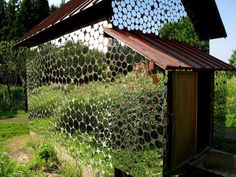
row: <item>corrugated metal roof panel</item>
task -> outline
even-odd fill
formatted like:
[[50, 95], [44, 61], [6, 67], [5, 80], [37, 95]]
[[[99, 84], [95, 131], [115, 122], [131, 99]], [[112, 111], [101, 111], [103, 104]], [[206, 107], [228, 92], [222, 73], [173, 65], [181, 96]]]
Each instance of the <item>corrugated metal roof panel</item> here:
[[16, 45], [17, 45], [26, 40], [41, 32], [57, 23], [61, 23], [59, 22], [62, 21], [67, 17], [73, 16], [75, 14], [79, 11], [83, 10], [84, 9], [92, 3], [95, 3], [99, 0], [71, 0], [65, 4], [58, 10], [34, 27], [29, 31], [22, 36], [16, 43]]
[[[68, 25], [73, 17], [79, 14], [86, 9], [90, 9], [92, 5], [97, 4], [104, 1], [111, 3], [111, 0], [70, 0], [58, 10], [51, 15], [26, 33], [16, 42], [15, 46], [24, 45], [29, 46], [33, 46], [40, 43], [54, 39], [59, 36], [59, 34], [63, 35], [67, 32], [71, 32], [79, 28], [81, 24], [76, 23], [76, 25]], [[186, 10], [191, 18], [200, 38], [205, 39], [221, 37], [225, 37], [226, 33], [215, 2], [211, 0], [197, 1], [181, 0], [184, 5]], [[108, 12], [100, 13], [98, 8], [96, 11], [97, 15], [106, 13], [104, 14], [108, 15]], [[55, 31], [59, 26], [61, 28], [59, 32], [55, 34]], [[109, 15], [112, 15], [112, 11], [113, 10], [109, 9]], [[90, 21], [91, 15], [85, 20]], [[68, 21], [68, 24], [63, 22]], [[96, 15], [95, 12], [92, 16]], [[77, 19], [81, 21], [81, 18]], [[106, 10], [106, 8], [102, 10]]]
[[141, 33], [115, 29], [108, 28], [110, 29], [104, 29], [106, 34], [121, 41], [134, 50], [153, 61], [161, 68], [165, 70], [178, 69], [184, 69], [207, 70], [230, 70], [234, 69], [232, 66], [212, 56], [207, 54], [196, 48], [180, 42], [164, 39], [155, 36], [145, 35]]

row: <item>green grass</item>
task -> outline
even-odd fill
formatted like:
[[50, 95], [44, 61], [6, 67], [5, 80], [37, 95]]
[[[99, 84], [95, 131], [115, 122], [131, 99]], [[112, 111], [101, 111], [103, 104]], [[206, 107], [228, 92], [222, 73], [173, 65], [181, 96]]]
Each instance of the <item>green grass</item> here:
[[15, 118], [23, 118], [27, 117], [27, 113], [26, 112], [22, 110], [17, 110], [19, 111], [7, 112], [0, 112], [0, 119]]
[[27, 134], [29, 133], [29, 128], [28, 123], [12, 123], [4, 122], [0, 122], [0, 142], [3, 141], [4, 141], [9, 138], [16, 136]]
[[232, 127], [236, 128], [236, 76], [235, 76], [229, 80], [228, 81], [227, 85], [228, 93], [227, 101], [226, 106], [227, 106], [227, 110], [226, 119], [227, 117], [226, 123], [226, 127]]

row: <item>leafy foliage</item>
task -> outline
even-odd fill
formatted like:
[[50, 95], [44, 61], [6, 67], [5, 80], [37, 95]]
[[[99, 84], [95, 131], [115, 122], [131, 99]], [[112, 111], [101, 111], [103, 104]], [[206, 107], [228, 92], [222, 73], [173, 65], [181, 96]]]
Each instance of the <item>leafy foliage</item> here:
[[16, 40], [17, 36], [17, 33], [18, 29], [16, 23], [17, 13], [19, 9], [20, 5], [20, 1], [18, 0], [9, 0], [6, 7], [5, 14], [5, 20], [3, 21], [4, 25], [4, 27], [0, 30], [2, 30], [1, 34], [2, 32], [1, 40], [8, 40], [8, 41], [12, 40]]
[[234, 66], [235, 68], [236, 66], [236, 50], [234, 50], [232, 54], [230, 59], [229, 60], [230, 64]]
[[24, 91], [22, 87], [20, 87], [12, 86], [11, 89], [10, 96], [9, 94], [6, 86], [1, 86], [0, 84], [0, 115], [4, 113], [14, 112], [18, 110], [24, 110], [25, 106], [24, 104], [25, 98]]
[[191, 21], [188, 17], [184, 17], [180, 22], [170, 23], [166, 24], [160, 31], [160, 37], [167, 38], [167, 39], [176, 40], [190, 45], [198, 48], [205, 52], [209, 53], [209, 42], [207, 41], [201, 41], [198, 36]]
[[0, 33], [1, 35], [0, 40], [6, 40], [8, 41], [13, 40], [15, 41], [34, 26], [40, 22], [49, 15], [50, 15], [50, 10], [55, 11], [56, 6], [54, 6], [51, 10], [49, 7], [48, 0], [22, 0], [24, 1], [16, 0], [9, 0], [7, 4], [5, 0], [1, 0], [0, 3]]
[[[19, 48], [16, 52], [13, 48], [13, 41], [9, 42], [5, 41], [0, 41], [0, 84], [6, 85], [6, 89], [5, 90], [3, 86], [0, 86], [0, 90], [1, 94], [0, 99], [1, 109], [0, 107], [0, 112], [5, 109], [8, 111], [14, 111], [17, 109], [23, 109], [27, 110], [26, 97], [27, 99], [26, 88], [26, 57], [29, 50], [24, 48]], [[17, 88], [12, 86], [15, 85], [23, 85], [23, 88]]]
[[16, 63], [14, 61], [15, 58], [14, 57], [13, 46], [13, 42], [0, 41], [0, 57], [2, 61], [0, 65], [0, 77], [2, 81], [2, 84], [4, 84], [8, 86], [12, 85], [16, 83], [17, 77], [16, 71], [17, 67]]
[[226, 115], [226, 126], [228, 127], [232, 127], [236, 128], [236, 108], [235, 110], [236, 106], [236, 77], [231, 77], [233, 78], [229, 79], [227, 85], [228, 95], [226, 103], [227, 114]]

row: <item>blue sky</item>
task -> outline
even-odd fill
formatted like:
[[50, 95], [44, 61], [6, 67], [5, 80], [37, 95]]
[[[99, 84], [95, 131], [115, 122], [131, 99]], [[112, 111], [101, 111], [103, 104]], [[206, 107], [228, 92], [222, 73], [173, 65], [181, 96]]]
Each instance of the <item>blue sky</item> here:
[[216, 0], [217, 5], [221, 15], [227, 34], [227, 38], [223, 38], [212, 40], [210, 42], [210, 54], [214, 56], [227, 62], [230, 57], [232, 53], [232, 50], [236, 50], [236, 1], [234, 0]]
[[[221, 17], [225, 26], [225, 27], [227, 34], [227, 38], [223, 38], [211, 40], [210, 43], [210, 54], [226, 62], [228, 62], [228, 60], [230, 57], [232, 53], [232, 50], [236, 50], [236, 0], [216, 0], [217, 5], [221, 15]], [[57, 5], [60, 4], [61, 0], [49, 0], [49, 3]], [[68, 0], [66, 0], [67, 3]]]

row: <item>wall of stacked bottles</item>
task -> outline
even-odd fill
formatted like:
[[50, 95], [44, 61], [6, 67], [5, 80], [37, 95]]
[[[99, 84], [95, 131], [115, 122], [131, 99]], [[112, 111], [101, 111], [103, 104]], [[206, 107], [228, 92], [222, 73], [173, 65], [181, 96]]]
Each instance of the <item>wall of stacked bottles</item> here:
[[160, 31], [166, 24], [179, 21], [187, 15], [180, 0], [128, 0], [113, 0], [111, 4], [114, 13], [110, 20], [100, 22], [36, 47], [32, 48], [27, 65], [28, 91], [31, 130], [54, 144], [61, 149], [66, 148], [69, 154], [77, 160], [80, 165], [91, 166], [99, 173], [112, 176], [114, 166], [134, 176], [161, 176], [165, 163], [166, 144], [168, 140], [166, 129], [168, 123], [167, 116], [167, 75], [161, 71], [155, 66], [153, 70], [149, 70], [149, 60], [128, 47], [118, 40], [104, 37], [103, 29], [113, 27], [130, 30], [138, 30], [144, 33], [152, 33], [158, 35]]
[[[52, 41], [32, 49], [27, 68], [29, 95], [29, 112], [31, 130], [52, 142], [58, 147], [66, 147], [69, 154], [73, 156], [79, 164], [86, 166], [92, 166], [95, 170], [107, 175], [113, 175], [113, 168], [116, 167], [135, 176], [156, 176], [161, 175], [163, 168], [163, 151], [166, 145], [167, 107], [166, 97], [167, 93], [166, 83], [168, 77], [155, 66], [153, 70], [149, 70], [149, 60], [115, 39], [107, 38], [103, 37], [103, 28], [112, 26], [106, 21], [99, 23], [82, 29], [72, 34], [66, 35], [54, 41]], [[153, 85], [153, 78], [158, 82]]]
[[164, 26], [166, 24], [180, 21], [183, 17], [187, 17], [187, 14], [181, 0], [136, 0], [138, 1], [132, 0], [112, 0], [112, 6], [114, 14], [112, 17], [112, 22], [114, 26], [120, 29], [134, 30], [138, 30], [145, 34], [150, 33], [154, 34], [158, 36], [160, 31]]

